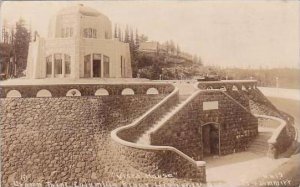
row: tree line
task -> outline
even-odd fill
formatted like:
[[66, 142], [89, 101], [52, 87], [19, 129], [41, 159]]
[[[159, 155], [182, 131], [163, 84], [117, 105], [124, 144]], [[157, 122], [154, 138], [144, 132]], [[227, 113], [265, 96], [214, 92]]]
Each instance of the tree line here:
[[144, 34], [139, 34], [138, 30], [127, 26], [123, 30], [122, 27], [115, 23], [114, 32], [114, 38], [118, 38], [119, 42], [129, 43], [133, 76], [134, 77], [153, 79], [171, 79], [190, 78], [196, 74], [197, 70], [194, 70], [201, 68], [202, 64], [201, 58], [195, 54], [192, 58], [192, 62], [197, 64], [176, 63], [175, 60], [177, 59], [172, 59], [167, 62], [166, 60], [169, 55], [177, 56], [182, 52], [181, 47], [172, 40], [165, 41], [161, 45], [165, 47], [166, 53], [158, 53], [153, 56], [145, 54], [138, 50], [140, 46], [140, 43], [148, 41], [148, 37]]
[[25, 20], [21, 19], [20, 19], [16, 22], [15, 27], [11, 28], [3, 27], [2, 30], [2, 36], [0, 46], [0, 71], [2, 75], [6, 75], [8, 77], [19, 77], [23, 75], [24, 75], [24, 70], [26, 69], [27, 59], [29, 44], [32, 35], [30, 29], [27, 28]]

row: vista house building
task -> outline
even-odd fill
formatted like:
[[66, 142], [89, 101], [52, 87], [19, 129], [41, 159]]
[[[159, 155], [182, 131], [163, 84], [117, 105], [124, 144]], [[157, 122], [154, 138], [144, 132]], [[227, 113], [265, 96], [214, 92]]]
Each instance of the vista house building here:
[[129, 48], [129, 44], [121, 42], [112, 38], [112, 24], [108, 17], [102, 14], [96, 10], [82, 5], [78, 5], [61, 9], [56, 16], [52, 18], [49, 25], [47, 38], [37, 38], [35, 42], [30, 42], [27, 63], [26, 77], [35, 79], [44, 78], [71, 78], [75, 79], [82, 78], [131, 78], [132, 76], [130, 53]]

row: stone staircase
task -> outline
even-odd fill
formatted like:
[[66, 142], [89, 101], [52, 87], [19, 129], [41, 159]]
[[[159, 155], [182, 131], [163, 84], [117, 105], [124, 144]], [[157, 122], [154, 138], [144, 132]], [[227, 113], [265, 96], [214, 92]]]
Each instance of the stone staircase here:
[[181, 103], [187, 99], [190, 95], [180, 95], [179, 98], [179, 102], [176, 104], [161, 117], [156, 120], [150, 128], [141, 135], [138, 139], [136, 143], [141, 144], [151, 145], [150, 144], [150, 136], [151, 132], [153, 132], [158, 126], [163, 121], [170, 117], [171, 114], [172, 116], [172, 111], [173, 111], [178, 107], [179, 107]]
[[256, 138], [250, 145], [248, 149], [249, 152], [253, 152], [253, 153], [262, 155], [266, 155], [268, 150], [268, 139], [272, 136], [272, 132], [268, 131], [261, 131]]

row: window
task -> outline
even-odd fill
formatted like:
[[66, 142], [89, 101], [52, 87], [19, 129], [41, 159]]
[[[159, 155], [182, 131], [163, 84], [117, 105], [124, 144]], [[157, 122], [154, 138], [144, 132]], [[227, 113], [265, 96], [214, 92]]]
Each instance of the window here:
[[83, 34], [84, 34], [84, 38], [97, 38], [97, 30], [95, 29], [89, 28], [85, 28]]
[[65, 36], [65, 30], [66, 29], [62, 28], [61, 35], [62, 38], [66, 37]]
[[60, 54], [54, 54], [54, 67], [55, 65], [54, 70], [55, 74], [62, 74], [62, 55]]
[[91, 73], [91, 63], [90, 65], [91, 61], [91, 55], [88, 55], [84, 56], [84, 76], [86, 77], [90, 77]]
[[121, 63], [121, 77], [123, 77], [123, 57], [122, 55], [120, 59]]
[[66, 31], [65, 36], [68, 37], [69, 37], [69, 32], [70, 30], [67, 26], [65, 33]]
[[72, 37], [73, 35], [73, 28], [71, 27], [65, 27], [67, 28], [62, 28], [61, 33], [61, 37], [63, 38]]
[[103, 58], [103, 62], [104, 64], [103, 63], [104, 67], [104, 77], [109, 77], [109, 57], [104, 55]]
[[125, 70], [126, 72], [125, 65], [125, 58], [123, 58], [123, 70], [122, 77], [125, 77]]
[[109, 39], [109, 35], [108, 32], [105, 31], [105, 39]]
[[52, 55], [48, 55], [50, 56], [46, 57], [46, 73], [47, 75], [51, 75], [52, 73]]
[[73, 35], [73, 28], [70, 28], [70, 37], [74, 36]]
[[71, 57], [70, 56], [65, 54], [64, 56], [65, 60], [65, 74], [70, 74], [71, 72], [71, 66], [70, 68], [71, 61]]
[[94, 38], [98, 38], [96, 36], [97, 34], [96, 29], [92, 29], [92, 37]]

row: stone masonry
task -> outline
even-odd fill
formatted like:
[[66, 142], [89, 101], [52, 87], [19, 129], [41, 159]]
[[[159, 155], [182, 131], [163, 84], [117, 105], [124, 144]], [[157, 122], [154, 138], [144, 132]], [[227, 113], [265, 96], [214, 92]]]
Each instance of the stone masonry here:
[[131, 166], [124, 164], [120, 164], [117, 160], [111, 159], [116, 153], [111, 151], [109, 135], [110, 131], [118, 127], [129, 123], [162, 99], [165, 95], [137, 95], [132, 96], [69, 97], [51, 98], [11, 98], [1, 99], [1, 111], [0, 115], [1, 123], [1, 140], [2, 186], [9, 187], [13, 181], [24, 182], [83, 182], [116, 181], [117, 177], [112, 175], [108, 175], [107, 171], [112, 170], [120, 172], [130, 171]]

